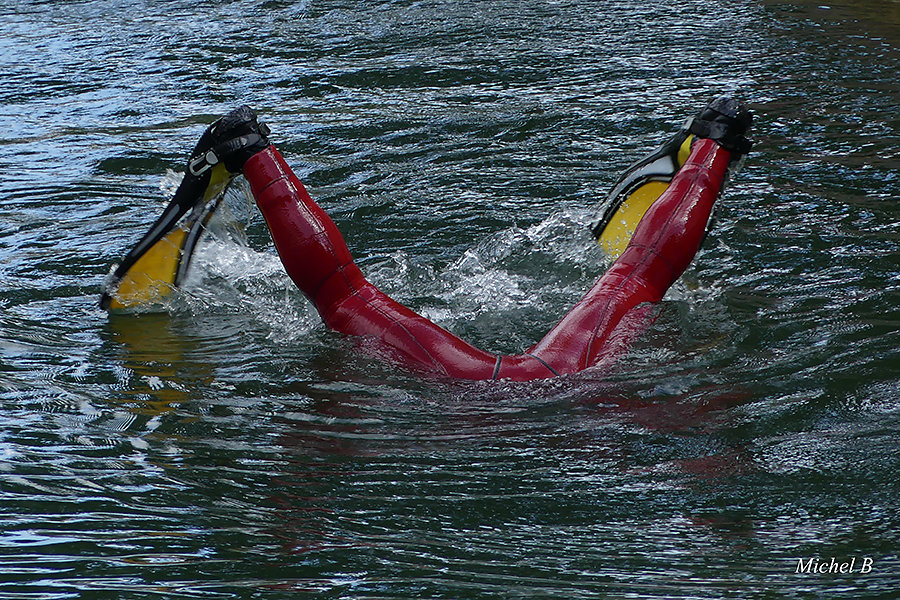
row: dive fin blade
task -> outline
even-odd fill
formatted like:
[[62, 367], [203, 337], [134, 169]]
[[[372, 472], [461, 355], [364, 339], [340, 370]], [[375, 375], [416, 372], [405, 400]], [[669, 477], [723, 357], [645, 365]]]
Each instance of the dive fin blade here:
[[187, 235], [187, 229], [179, 227], [166, 235], [144, 251], [122, 275], [105, 290], [101, 300], [101, 307], [111, 310], [124, 309], [156, 302], [169, 294], [176, 282], [176, 278], [182, 258], [182, 248]]
[[600, 208], [600, 217], [592, 227], [592, 233], [607, 255], [614, 259], [620, 255], [628, 244], [638, 224], [648, 209], [667, 189], [675, 174], [688, 158], [692, 137], [689, 132], [690, 120], [679, 132], [658, 149], [632, 165], [618, 180]]
[[[100, 307], [107, 310], [125, 309], [159, 302], [181, 283], [185, 275], [198, 239], [208, 221], [220, 203], [224, 192], [234, 176], [222, 165], [217, 165], [200, 179], [186, 175], [173, 198], [161, 216], [110, 275], [100, 300]], [[179, 224], [186, 212], [188, 217]]]

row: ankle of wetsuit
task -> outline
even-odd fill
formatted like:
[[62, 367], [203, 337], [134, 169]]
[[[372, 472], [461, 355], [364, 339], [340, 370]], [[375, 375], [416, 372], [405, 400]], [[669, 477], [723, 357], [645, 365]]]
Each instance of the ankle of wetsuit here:
[[364, 283], [362, 275], [356, 266], [342, 236], [329, 216], [313, 200], [276, 148], [270, 145], [247, 160], [243, 170], [257, 204], [265, 219], [280, 258], [288, 274], [305, 295], [313, 301], [323, 316], [329, 313], [334, 305], [342, 301]]

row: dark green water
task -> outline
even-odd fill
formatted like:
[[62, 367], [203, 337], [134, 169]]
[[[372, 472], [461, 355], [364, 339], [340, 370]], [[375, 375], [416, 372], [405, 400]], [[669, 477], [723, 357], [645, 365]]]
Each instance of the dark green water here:
[[[443, 1], [12, 2], [0, 11], [0, 598], [896, 598], [900, 585], [899, 416], [900, 408], [900, 212], [900, 6], [897, 2], [613, 1]], [[656, 323], [613, 370], [534, 384], [459, 384], [422, 380], [361, 353], [357, 343], [327, 332], [281, 271], [259, 218], [233, 198], [248, 227], [249, 247], [220, 236], [204, 244], [188, 286], [163, 313], [108, 317], [96, 304], [109, 266], [145, 231], [171, 194], [186, 153], [208, 122], [241, 102], [261, 111], [281, 149], [346, 235], [367, 274], [390, 293], [484, 348], [517, 352], [540, 337], [602, 272], [603, 260], [586, 232], [596, 204], [618, 172], [716, 94], [739, 94], [757, 111], [757, 148], [719, 206], [717, 226], [693, 266], [661, 305]], [[854, 574], [796, 574], [798, 559], [856, 560]]]

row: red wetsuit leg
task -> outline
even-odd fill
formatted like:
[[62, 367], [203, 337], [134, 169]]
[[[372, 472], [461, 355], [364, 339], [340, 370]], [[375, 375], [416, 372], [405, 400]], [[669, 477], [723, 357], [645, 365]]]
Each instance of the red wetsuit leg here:
[[277, 250], [290, 277], [313, 302], [328, 327], [346, 334], [376, 336], [395, 351], [411, 366], [457, 378], [476, 379], [506, 378], [524, 381], [573, 372], [592, 366], [603, 351], [610, 334], [626, 313], [644, 301], [659, 301], [672, 282], [683, 272], [699, 247], [711, 209], [721, 187], [730, 154], [706, 139], [697, 141], [690, 158], [662, 197], [653, 205], [639, 225], [630, 245], [604, 276], [556, 327], [527, 353], [515, 356], [499, 356], [481, 351], [388, 297], [365, 279], [354, 262], [339, 231], [325, 212], [313, 201], [274, 146], [250, 158], [243, 170], [274, 239]]
[[[276, 149], [272, 146], [248, 159], [244, 168], [244, 174], [272, 235], [276, 248], [288, 274], [305, 295], [312, 300], [327, 326], [342, 333], [377, 337], [399, 354], [406, 365], [456, 378], [489, 379], [495, 377], [499, 363], [498, 356], [478, 349], [395, 301], [366, 280], [354, 262], [340, 233], [328, 215], [314, 202]], [[529, 379], [554, 375], [539, 360], [526, 357], [513, 361]]]
[[731, 154], [709, 139], [699, 139], [694, 142], [689, 158], [675, 176], [667, 189], [645, 214], [639, 223], [629, 244], [621, 255], [586, 295], [529, 353], [544, 361], [560, 374], [576, 372], [596, 364], [606, 348], [606, 344], [617, 337], [611, 335], [627, 313], [642, 303], [660, 301], [669, 287], [682, 275], [700, 247], [711, 212], [723, 184]]

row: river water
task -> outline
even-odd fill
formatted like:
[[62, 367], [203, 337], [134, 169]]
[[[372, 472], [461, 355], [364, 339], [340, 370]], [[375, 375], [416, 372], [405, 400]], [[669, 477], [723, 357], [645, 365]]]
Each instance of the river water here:
[[[0, 13], [0, 598], [895, 598], [900, 584], [899, 419], [900, 407], [900, 213], [900, 5], [896, 1], [478, 0], [147, 2], [10, 0]], [[619, 172], [719, 93], [736, 94], [756, 111], [755, 150], [720, 202], [715, 227], [694, 264], [661, 304], [656, 321], [611, 370], [530, 384], [431, 381], [386, 365], [357, 342], [329, 333], [283, 273], [261, 220], [240, 192], [229, 197], [229, 219], [246, 231], [246, 240], [222, 232], [203, 242], [189, 281], [162, 310], [107, 316], [97, 300], [108, 269], [145, 231], [171, 195], [188, 152], [207, 123], [242, 102], [256, 107], [273, 130], [273, 139], [341, 229], [367, 275], [394, 296], [485, 349], [516, 353], [537, 340], [603, 271], [604, 259], [587, 232], [598, 202]], [[798, 561], [854, 561], [852, 573], [797, 573]]]

